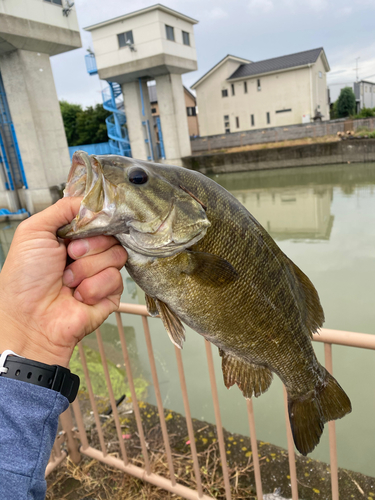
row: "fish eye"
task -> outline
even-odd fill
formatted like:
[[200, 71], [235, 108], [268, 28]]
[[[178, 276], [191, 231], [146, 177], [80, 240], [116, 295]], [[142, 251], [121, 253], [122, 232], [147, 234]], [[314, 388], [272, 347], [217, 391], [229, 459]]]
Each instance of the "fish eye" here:
[[148, 177], [147, 173], [143, 170], [139, 168], [136, 168], [129, 171], [128, 177], [129, 181], [134, 184], [144, 184], [148, 181]]

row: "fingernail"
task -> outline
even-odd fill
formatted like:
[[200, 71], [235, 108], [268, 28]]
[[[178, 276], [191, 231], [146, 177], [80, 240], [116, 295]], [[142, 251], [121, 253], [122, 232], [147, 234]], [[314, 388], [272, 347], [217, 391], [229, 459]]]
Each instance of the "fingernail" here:
[[66, 269], [63, 274], [63, 279], [62, 277], [63, 283], [63, 285], [68, 286], [73, 282], [74, 276], [72, 271], [70, 270], [72, 269]]
[[77, 240], [70, 243], [70, 249], [69, 247], [70, 252], [73, 256], [74, 257], [81, 257], [85, 255], [89, 250], [89, 244], [87, 240], [83, 239], [79, 240]]
[[74, 294], [74, 298], [79, 301], [82, 302], [83, 302], [83, 299], [81, 295], [77, 290]]

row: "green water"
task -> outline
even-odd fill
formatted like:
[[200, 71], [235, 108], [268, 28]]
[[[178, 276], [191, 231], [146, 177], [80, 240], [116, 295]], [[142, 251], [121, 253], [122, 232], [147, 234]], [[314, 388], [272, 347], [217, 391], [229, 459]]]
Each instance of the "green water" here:
[[[234, 194], [253, 214], [271, 234], [281, 248], [312, 280], [320, 295], [326, 318], [325, 326], [329, 328], [375, 334], [375, 163], [309, 167], [263, 172], [253, 172], [213, 176], [214, 180]], [[375, 353], [359, 349], [333, 346], [334, 374], [348, 394], [352, 402], [354, 412], [336, 423], [339, 466], [375, 476], [374, 446], [375, 442]], [[182, 353], [192, 415], [196, 418], [214, 423], [214, 415], [203, 338], [188, 328], [186, 342]], [[179, 412], [184, 413], [173, 346], [159, 319], [150, 319], [151, 334], [164, 406]], [[281, 383], [276, 377], [269, 391], [254, 401], [257, 438], [286, 448], [285, 420]], [[236, 386], [228, 391], [223, 385], [220, 362], [217, 349], [213, 347], [217, 380], [223, 425], [228, 431], [249, 434], [245, 401]], [[122, 316], [131, 345], [131, 354], [137, 376], [150, 384], [143, 397], [150, 403], [156, 403], [140, 317]], [[105, 335], [107, 356], [120, 367], [122, 363], [119, 342], [114, 340], [111, 325], [115, 326], [115, 317], [110, 317]], [[124, 271], [125, 289], [122, 302], [143, 303], [143, 295]], [[311, 456], [329, 462], [328, 433], [327, 427], [320, 443]], [[314, 344], [319, 359], [323, 362], [323, 345]], [[4, 229], [0, 223], [0, 241], [5, 241]], [[91, 348], [96, 346], [94, 339], [88, 339]]]

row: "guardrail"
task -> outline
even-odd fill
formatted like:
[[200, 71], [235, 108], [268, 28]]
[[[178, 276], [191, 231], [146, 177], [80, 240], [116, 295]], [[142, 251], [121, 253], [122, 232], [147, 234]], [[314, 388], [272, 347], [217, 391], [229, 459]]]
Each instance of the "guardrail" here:
[[[204, 494], [200, 470], [182, 358], [180, 350], [175, 346], [175, 352], [190, 444], [191, 453], [197, 488], [192, 489], [180, 484], [176, 480], [168, 434], [148, 323], [148, 314], [146, 306], [120, 303], [119, 311], [115, 313], [127, 377], [130, 388], [133, 406], [144, 462], [144, 468], [133, 464], [128, 457], [122, 434], [120, 422], [104, 350], [100, 329], [96, 330], [96, 335], [106, 380], [113, 416], [120, 445], [120, 459], [108, 454], [88, 370], [84, 350], [80, 343], [79, 350], [100, 445], [100, 450], [89, 445], [79, 404], [77, 399], [72, 405], [79, 432], [73, 430], [72, 418], [69, 408], [61, 417], [62, 432], [57, 438], [46, 474], [48, 474], [64, 460], [66, 454], [60, 450], [61, 442], [65, 439], [70, 457], [75, 464], [80, 461], [80, 454], [93, 458], [187, 499], [196, 500], [200, 499], [207, 500], [211, 497]], [[151, 472], [151, 466], [146, 445], [141, 416], [134, 386], [131, 366], [122, 323], [121, 313], [132, 314], [141, 316], [145, 337], [166, 455], [169, 469], [169, 479]], [[319, 334], [314, 335], [314, 341], [324, 343], [326, 369], [332, 374], [332, 344], [375, 350], [375, 335], [357, 333], [327, 329], [322, 329]], [[232, 499], [225, 447], [211, 346], [212, 345], [204, 339], [214, 408], [219, 449], [220, 453], [226, 498], [228, 500]], [[252, 400], [246, 400], [252, 452], [257, 500], [263, 500], [262, 484]], [[331, 482], [332, 500], [339, 500], [339, 495], [335, 421], [328, 423], [330, 454]], [[292, 500], [298, 500], [298, 492], [294, 445], [289, 422], [286, 393], [284, 388], [285, 412]], [[79, 438], [81, 445], [79, 448], [75, 438]]]

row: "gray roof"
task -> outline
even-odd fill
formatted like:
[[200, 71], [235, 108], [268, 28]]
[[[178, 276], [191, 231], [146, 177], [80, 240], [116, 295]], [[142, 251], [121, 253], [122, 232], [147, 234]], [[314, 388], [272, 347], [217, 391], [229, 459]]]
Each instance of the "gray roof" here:
[[288, 55], [265, 60], [241, 65], [237, 69], [227, 80], [245, 77], [249, 77], [262, 74], [305, 65], [315, 63], [323, 49], [322, 47], [315, 49]]

